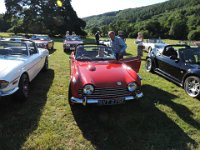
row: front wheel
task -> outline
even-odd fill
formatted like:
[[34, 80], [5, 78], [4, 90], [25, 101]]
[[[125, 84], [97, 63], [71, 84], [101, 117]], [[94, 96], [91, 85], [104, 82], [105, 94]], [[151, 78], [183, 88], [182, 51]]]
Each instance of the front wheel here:
[[153, 72], [153, 63], [151, 58], [147, 58], [145, 66], [146, 71], [149, 72]]
[[148, 49], [148, 53], [150, 54], [152, 50], [152, 48], [150, 46]]
[[18, 87], [19, 85], [19, 88], [17, 92], [15, 92], [17, 93], [13, 95], [16, 96], [16, 98], [20, 101], [26, 101], [28, 99], [29, 91], [29, 78], [27, 74], [23, 74], [20, 79], [19, 83]]
[[68, 101], [70, 106], [73, 106], [75, 104], [71, 102], [72, 92], [71, 88], [71, 84], [69, 84], [68, 93]]
[[200, 97], [200, 78], [196, 76], [190, 76], [188, 77], [187, 77], [184, 83], [184, 89], [188, 95], [194, 98]]
[[48, 69], [49, 64], [48, 63], [48, 57], [46, 57], [45, 60], [42, 70], [43, 71], [47, 71]]

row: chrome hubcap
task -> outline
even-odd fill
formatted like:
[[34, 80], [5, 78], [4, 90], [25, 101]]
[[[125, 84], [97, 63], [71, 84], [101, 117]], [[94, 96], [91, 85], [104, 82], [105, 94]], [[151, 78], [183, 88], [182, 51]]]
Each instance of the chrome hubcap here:
[[200, 90], [200, 85], [199, 81], [193, 78], [191, 78], [187, 81], [186, 85], [186, 89], [188, 94], [192, 96], [197, 96], [199, 94]]

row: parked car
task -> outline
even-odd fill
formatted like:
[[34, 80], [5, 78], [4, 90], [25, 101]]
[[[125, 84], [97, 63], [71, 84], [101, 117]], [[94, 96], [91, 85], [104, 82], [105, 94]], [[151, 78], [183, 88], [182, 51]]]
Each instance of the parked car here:
[[160, 39], [148, 39], [144, 42], [143, 43], [142, 45], [144, 46], [143, 50], [147, 52], [150, 52], [153, 48], [160, 47], [158, 48], [163, 47], [163, 48], [168, 44], [165, 43]]
[[83, 41], [79, 36], [71, 35], [72, 36], [68, 35], [70, 36], [66, 36], [64, 40], [63, 47], [64, 52], [72, 51], [75, 50], [76, 45], [84, 43], [83, 42]]
[[8, 39], [11, 41], [17, 41], [28, 40], [23, 36], [19, 36], [15, 35], [17, 36], [13, 36]]
[[0, 94], [0, 98], [9, 95], [13, 95], [20, 100], [25, 100], [28, 98], [29, 92], [29, 83], [37, 76], [41, 69], [46, 70], [48, 69], [48, 58], [49, 54], [48, 50], [40, 48], [37, 48], [34, 42], [30, 41], [22, 41], [18, 42], [6, 41], [0, 41]]
[[31, 38], [31, 40], [35, 42], [37, 46], [37, 47], [41, 48], [45, 48], [49, 50], [55, 49], [54, 48], [54, 41], [47, 35], [33, 35]]
[[143, 94], [141, 90], [141, 79], [137, 73], [139, 71], [141, 60], [137, 57], [124, 58], [123, 60], [117, 60], [111, 48], [104, 45], [88, 44], [81, 44], [76, 47], [75, 51], [71, 53], [70, 60], [71, 68], [70, 72], [69, 99], [69, 104], [81, 104], [86, 105], [86, 104], [109, 105], [119, 104], [123, 103], [141, 98]]
[[192, 46], [199, 47], [200, 47], [200, 42], [194, 42], [193, 41]]
[[161, 52], [156, 50], [155, 52], [154, 50], [147, 56], [146, 63], [146, 70], [149, 72], [155, 72], [161, 75], [184, 88], [184, 89], [189, 96], [196, 98], [196, 97], [200, 97], [200, 48], [191, 48], [190, 46], [186, 45], [167, 45], [169, 46], [165, 46], [164, 50]]
[[99, 43], [101, 44], [105, 44], [105, 45], [110, 47], [111, 46], [110, 41], [111, 40], [100, 40]]

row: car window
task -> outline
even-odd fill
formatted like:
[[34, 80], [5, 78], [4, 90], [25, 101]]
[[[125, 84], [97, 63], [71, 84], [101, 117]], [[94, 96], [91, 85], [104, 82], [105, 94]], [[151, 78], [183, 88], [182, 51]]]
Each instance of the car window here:
[[42, 36], [38, 35], [34, 35], [34, 37], [33, 35], [31, 39], [34, 40], [50, 40], [49, 36], [45, 36], [41, 35]]
[[81, 41], [80, 37], [78, 36], [67, 36], [66, 35], [65, 40], [70, 41]]
[[38, 51], [35, 45], [35, 43], [31, 42], [28, 44], [28, 48], [31, 56], [32, 55], [38, 53]]
[[163, 55], [169, 57], [173, 56], [176, 57], [178, 56], [177, 52], [173, 47], [169, 47], [167, 48], [163, 51]]
[[105, 46], [101, 45], [95, 46], [86, 45], [88, 46], [83, 45], [79, 45], [78, 47], [77, 45], [75, 56], [76, 54], [76, 59], [79, 60], [91, 60], [95, 61], [99, 60], [103, 60], [116, 59], [115, 55], [114, 54], [114, 53], [110, 47]]
[[195, 48], [191, 49], [182, 49], [181, 52], [180, 52], [183, 58], [186, 63], [197, 64], [199, 64], [200, 62], [200, 49], [198, 48], [195, 49]]
[[13, 42], [3, 41], [5, 42], [0, 42], [0, 55], [11, 55], [15, 56], [22, 55], [28, 55], [28, 51], [25, 43], [19, 42]]

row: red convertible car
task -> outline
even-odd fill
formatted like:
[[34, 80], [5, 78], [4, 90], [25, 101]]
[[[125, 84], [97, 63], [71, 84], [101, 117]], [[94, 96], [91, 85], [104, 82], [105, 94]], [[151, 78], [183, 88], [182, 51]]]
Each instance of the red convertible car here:
[[72, 104], [77, 104], [75, 103], [86, 105], [86, 104], [109, 105], [119, 104], [124, 103], [128, 101], [136, 100], [144, 95], [141, 90], [141, 79], [137, 73], [140, 67], [141, 61], [140, 59], [136, 57], [126, 58], [122, 60], [117, 60], [111, 48], [104, 45], [86, 44], [81, 44], [76, 46], [76, 50], [71, 53], [70, 60], [71, 65], [70, 74], [69, 97], [69, 103]]

